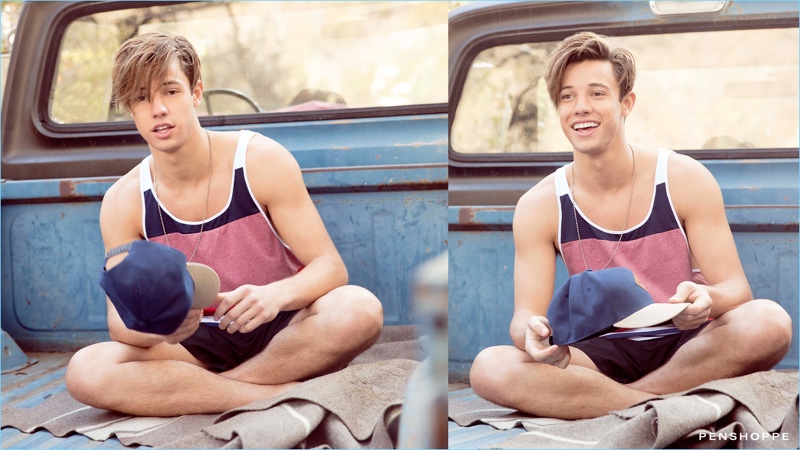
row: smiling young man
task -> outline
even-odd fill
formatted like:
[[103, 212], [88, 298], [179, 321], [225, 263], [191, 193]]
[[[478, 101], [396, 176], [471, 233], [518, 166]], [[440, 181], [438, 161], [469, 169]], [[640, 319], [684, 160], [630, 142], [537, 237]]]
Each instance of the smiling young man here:
[[[220, 412], [284, 392], [302, 380], [339, 369], [376, 340], [383, 325], [382, 305], [369, 291], [347, 284], [348, 273], [306, 190], [297, 163], [286, 149], [268, 138], [251, 132], [212, 132], [201, 127], [196, 110], [204, 96], [198, 57], [188, 40], [150, 32], [127, 41], [116, 54], [112, 76], [115, 102], [128, 110], [140, 134], [147, 142], [151, 155], [109, 189], [101, 206], [100, 225], [106, 251], [144, 238], [180, 250], [189, 261], [207, 264], [219, 273], [222, 288], [213, 317], [220, 323], [200, 323], [204, 310], [192, 309], [177, 330], [167, 336], [128, 329], [111, 301], [107, 301], [109, 330], [112, 341], [89, 346], [72, 357], [65, 379], [71, 396], [86, 404], [137, 415], [173, 416], [182, 414]], [[109, 256], [106, 267], [109, 271], [127, 256]]]
[[[535, 415], [568, 419], [598, 417], [660, 395], [689, 389], [705, 382], [771, 368], [787, 353], [791, 339], [791, 318], [777, 303], [767, 300], [753, 300], [726, 220], [720, 188], [707, 170], [693, 159], [664, 149], [643, 148], [626, 140], [625, 123], [637, 100], [633, 90], [636, 72], [633, 56], [625, 49], [615, 48], [607, 37], [583, 31], [562, 41], [547, 62], [546, 79], [550, 96], [558, 111], [562, 129], [573, 148], [574, 161], [541, 181], [518, 200], [513, 225], [515, 248], [515, 308], [509, 331], [514, 345], [487, 348], [476, 357], [470, 375], [473, 389], [485, 399]], [[549, 338], [556, 332], [545, 317], [552, 298], [557, 254], [563, 258], [570, 275], [620, 266], [633, 270], [656, 302], [691, 303], [674, 319], [675, 333], [655, 339], [641, 340], [595, 338], [564, 346], [550, 345]]]

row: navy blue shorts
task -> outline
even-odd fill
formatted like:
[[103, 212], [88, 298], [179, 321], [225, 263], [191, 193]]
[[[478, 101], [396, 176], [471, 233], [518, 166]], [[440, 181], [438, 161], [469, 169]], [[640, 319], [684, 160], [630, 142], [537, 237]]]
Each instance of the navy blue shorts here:
[[616, 338], [612, 339], [599, 337], [569, 345], [581, 350], [587, 355], [603, 374], [620, 383], [625, 384], [633, 382], [641, 378], [664, 365], [676, 352], [680, 347], [693, 338], [711, 322], [707, 322], [696, 329], [683, 331], [656, 339], [641, 341], [635, 341], [623, 338]]
[[196, 358], [208, 366], [209, 371], [222, 372], [230, 370], [263, 351], [276, 334], [288, 326], [292, 319], [298, 311], [282, 311], [270, 322], [263, 324], [251, 332], [247, 333], [236, 332], [231, 334], [224, 329], [220, 329], [216, 323], [201, 323], [198, 329], [193, 335], [180, 343]]

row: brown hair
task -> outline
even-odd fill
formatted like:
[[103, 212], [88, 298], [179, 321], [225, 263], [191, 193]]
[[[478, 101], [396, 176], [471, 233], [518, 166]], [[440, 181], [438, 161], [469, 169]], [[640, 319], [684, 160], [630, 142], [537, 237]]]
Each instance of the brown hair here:
[[177, 60], [181, 71], [188, 77], [190, 88], [194, 88], [200, 79], [200, 60], [190, 42], [181, 36], [172, 37], [162, 33], [152, 32], [140, 35], [130, 39], [122, 45], [115, 56], [112, 71], [112, 101], [116, 106], [121, 106], [130, 111], [139, 96], [143, 87], [149, 92], [150, 85], [153, 80], [164, 80], [171, 63]]
[[559, 93], [564, 72], [569, 64], [589, 60], [607, 61], [611, 63], [615, 78], [620, 88], [620, 101], [632, 90], [636, 76], [635, 62], [632, 53], [626, 49], [614, 46], [610, 39], [606, 36], [596, 34], [592, 32], [579, 32], [567, 38], [561, 42], [547, 60], [545, 71], [545, 79], [550, 97], [554, 104], [558, 106]]

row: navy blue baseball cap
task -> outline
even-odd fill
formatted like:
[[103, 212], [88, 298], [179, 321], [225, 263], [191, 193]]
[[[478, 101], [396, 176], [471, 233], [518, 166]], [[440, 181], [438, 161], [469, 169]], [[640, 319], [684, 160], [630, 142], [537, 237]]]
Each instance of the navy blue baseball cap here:
[[127, 256], [118, 264], [110, 269], [103, 268], [99, 281], [127, 328], [142, 332], [166, 335], [175, 332], [186, 317], [190, 308], [205, 308], [213, 304], [220, 289], [220, 279], [214, 270], [206, 265], [192, 262], [187, 263], [185, 255], [176, 249], [150, 241], [140, 240], [110, 250], [106, 255], [106, 262], [110, 256], [127, 252]]
[[653, 326], [669, 321], [683, 311], [690, 303], [655, 303], [651, 296], [629, 269], [621, 266], [597, 271], [588, 270], [570, 277], [556, 292], [549, 306], [547, 317], [553, 332], [551, 343], [557, 345], [567, 345], [604, 334], [618, 328], [637, 328]]

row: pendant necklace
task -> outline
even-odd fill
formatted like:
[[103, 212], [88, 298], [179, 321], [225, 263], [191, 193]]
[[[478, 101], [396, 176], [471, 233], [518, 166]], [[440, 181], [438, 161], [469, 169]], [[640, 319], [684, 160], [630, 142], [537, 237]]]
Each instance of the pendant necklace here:
[[[610, 258], [600, 270], [606, 269], [611, 262], [619, 249], [624, 233], [627, 228], [628, 221], [631, 209], [635, 182], [636, 168], [636, 164], [635, 153], [632, 146], [629, 145], [633, 159], [633, 165], [631, 186], [630, 190], [628, 206], [623, 227], [618, 241]], [[577, 214], [575, 193], [574, 188], [575, 181], [574, 166], [574, 161], [571, 167], [571, 173], [570, 192], [572, 197], [573, 211], [580, 250], [586, 270], [590, 270], [584, 251], [582, 244], [579, 227]]]
[[[211, 183], [212, 167], [213, 157], [211, 141], [209, 132], [205, 129], [207, 137], [209, 150], [209, 170], [207, 190], [203, 216], [200, 229], [194, 250], [187, 262], [191, 262], [194, 258], [198, 249], [204, 228], [204, 225], [207, 217]], [[155, 197], [158, 207], [159, 218], [161, 223], [167, 246], [170, 246], [169, 240], [163, 219], [162, 208], [158, 193], [155, 158], [151, 158], [153, 167], [153, 184], [155, 193]]]

